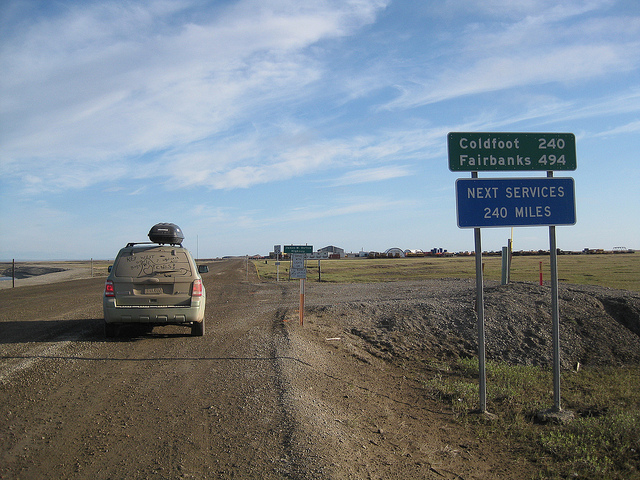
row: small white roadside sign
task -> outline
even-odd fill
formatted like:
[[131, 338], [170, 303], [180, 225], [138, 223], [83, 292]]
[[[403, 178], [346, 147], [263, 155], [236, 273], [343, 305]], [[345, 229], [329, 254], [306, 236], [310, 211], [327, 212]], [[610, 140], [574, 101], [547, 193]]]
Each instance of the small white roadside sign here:
[[304, 253], [292, 253], [291, 256], [291, 261], [290, 276], [291, 278], [306, 279], [306, 269], [304, 265]]

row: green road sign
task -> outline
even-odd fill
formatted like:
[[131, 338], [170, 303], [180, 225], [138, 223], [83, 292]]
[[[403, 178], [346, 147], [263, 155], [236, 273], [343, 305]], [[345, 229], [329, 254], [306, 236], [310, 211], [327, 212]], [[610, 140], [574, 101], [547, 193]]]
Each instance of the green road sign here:
[[450, 132], [447, 137], [449, 158], [449, 170], [454, 171], [537, 171], [576, 170], [577, 164], [576, 156], [575, 137], [573, 133], [507, 133], [485, 132]]
[[285, 245], [284, 248], [284, 253], [290, 254], [299, 253], [313, 253], [313, 246], [305, 245]]

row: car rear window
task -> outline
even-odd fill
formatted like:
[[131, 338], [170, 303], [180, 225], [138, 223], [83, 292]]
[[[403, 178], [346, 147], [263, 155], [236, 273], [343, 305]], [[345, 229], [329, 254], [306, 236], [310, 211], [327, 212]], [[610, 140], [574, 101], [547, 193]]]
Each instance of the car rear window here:
[[130, 277], [137, 278], [159, 276], [192, 276], [192, 271], [188, 256], [184, 250], [145, 250], [136, 252], [126, 253], [120, 257], [117, 263], [115, 273], [116, 277]]

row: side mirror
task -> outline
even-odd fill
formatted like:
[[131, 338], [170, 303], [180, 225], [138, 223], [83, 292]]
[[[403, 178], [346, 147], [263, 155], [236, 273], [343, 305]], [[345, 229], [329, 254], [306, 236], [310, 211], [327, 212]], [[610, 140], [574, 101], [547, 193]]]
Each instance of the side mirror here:
[[113, 266], [114, 265], [109, 265], [108, 268], [108, 273], [111, 273]]
[[199, 265], [198, 267], [198, 271], [200, 274], [204, 273], [208, 273], [209, 271], [209, 269], [207, 265]]

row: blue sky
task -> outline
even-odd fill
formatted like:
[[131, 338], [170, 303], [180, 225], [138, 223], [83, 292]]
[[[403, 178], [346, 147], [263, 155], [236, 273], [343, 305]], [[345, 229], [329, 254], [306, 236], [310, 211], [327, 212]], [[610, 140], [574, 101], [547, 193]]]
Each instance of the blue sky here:
[[[447, 132], [568, 132], [576, 134], [578, 168], [565, 174], [576, 179], [577, 224], [556, 228], [559, 249], [640, 247], [640, 7], [637, 0], [586, 0], [582, 1], [508, 0], [412, 1], [375, 0], [103, 1], [3, 1], [0, 8], [0, 218], [5, 235], [0, 245], [0, 259], [109, 259], [128, 241], [145, 241], [150, 227], [159, 221], [180, 224], [186, 236], [185, 245], [202, 257], [267, 253], [277, 244], [337, 245], [347, 251], [444, 248], [450, 251], [473, 250], [473, 230], [457, 228], [454, 181], [469, 174], [448, 171]], [[513, 238], [515, 250], [546, 249], [550, 245], [547, 227], [514, 228]], [[483, 248], [498, 251], [511, 235], [511, 229], [483, 229]]]

